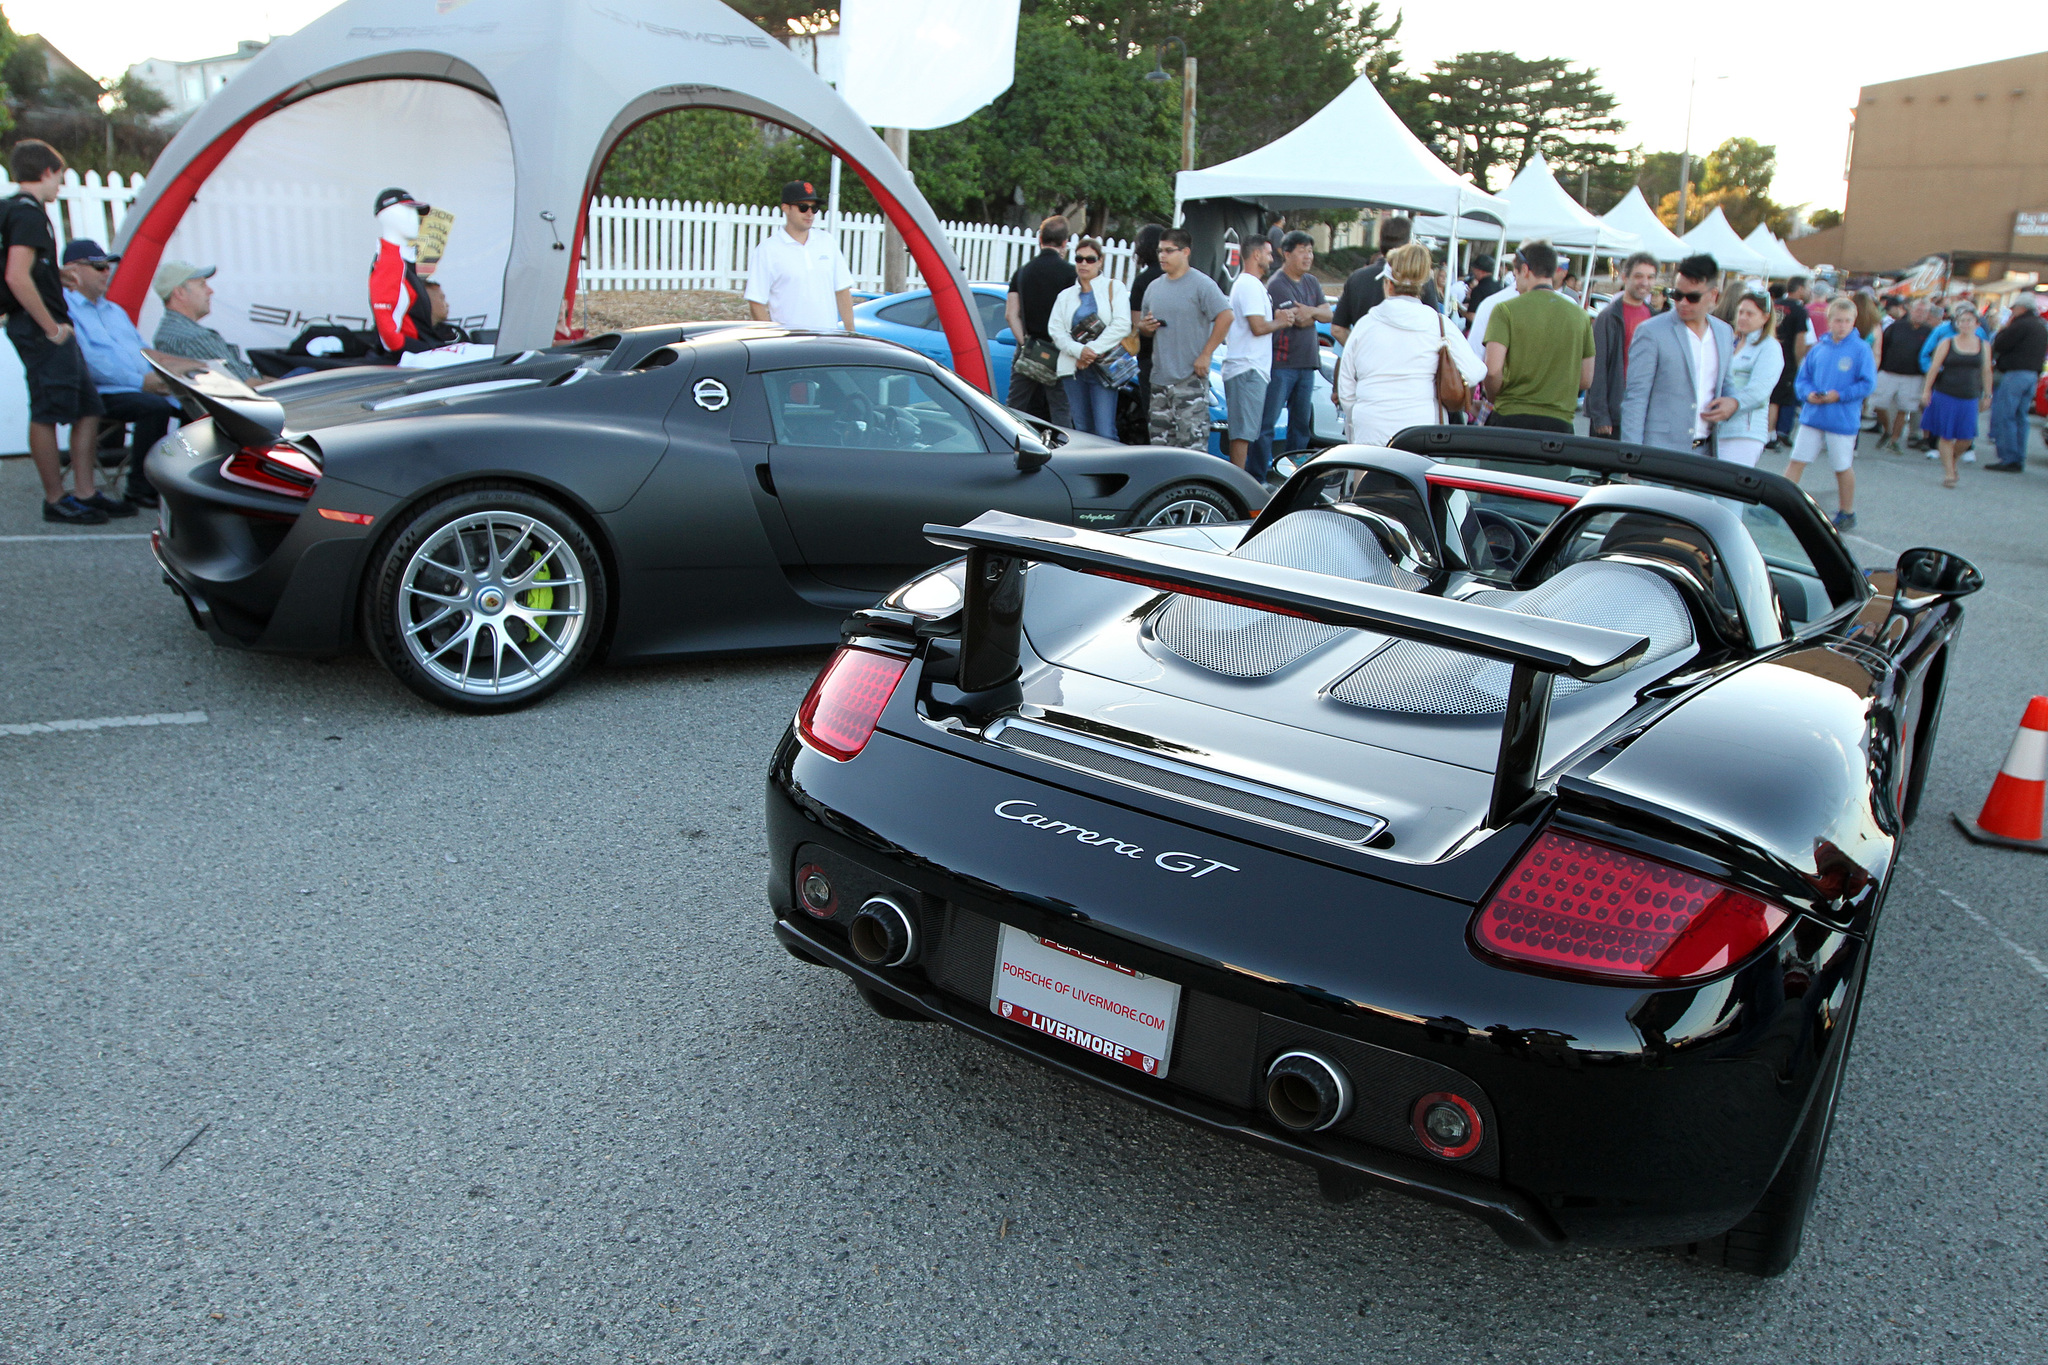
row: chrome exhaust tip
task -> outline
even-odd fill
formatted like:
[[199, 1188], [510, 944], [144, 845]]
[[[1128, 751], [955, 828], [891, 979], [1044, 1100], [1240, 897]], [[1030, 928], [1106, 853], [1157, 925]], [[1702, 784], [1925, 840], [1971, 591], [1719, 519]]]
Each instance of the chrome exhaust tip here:
[[889, 896], [875, 896], [866, 901], [856, 913], [849, 927], [849, 941], [855, 953], [866, 965], [876, 967], [902, 967], [914, 961], [921, 947], [915, 921], [903, 905]]
[[1351, 1112], [1354, 1090], [1342, 1066], [1319, 1053], [1293, 1049], [1278, 1056], [1267, 1071], [1266, 1104], [1269, 1112], [1282, 1126], [1297, 1132], [1322, 1131], [1342, 1121]]

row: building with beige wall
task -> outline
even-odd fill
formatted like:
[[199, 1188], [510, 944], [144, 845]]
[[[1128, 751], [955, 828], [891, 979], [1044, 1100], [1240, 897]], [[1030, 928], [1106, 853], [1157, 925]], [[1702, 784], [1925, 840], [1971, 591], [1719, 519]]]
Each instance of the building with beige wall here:
[[2048, 52], [1863, 87], [1854, 112], [1843, 223], [1789, 243], [1796, 257], [1809, 264], [1830, 263], [1854, 272], [1901, 271], [1928, 255], [1948, 255], [1955, 275], [1995, 280], [2011, 270], [2048, 272]]

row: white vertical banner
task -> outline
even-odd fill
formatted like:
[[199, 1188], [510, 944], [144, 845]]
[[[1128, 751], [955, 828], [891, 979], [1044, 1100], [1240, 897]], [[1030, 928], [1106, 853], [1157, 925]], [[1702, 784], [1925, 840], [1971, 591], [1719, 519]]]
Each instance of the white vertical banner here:
[[1009, 88], [1013, 81], [1020, 0], [840, 0], [840, 29], [844, 68], [837, 91], [871, 127], [938, 129], [964, 120]]

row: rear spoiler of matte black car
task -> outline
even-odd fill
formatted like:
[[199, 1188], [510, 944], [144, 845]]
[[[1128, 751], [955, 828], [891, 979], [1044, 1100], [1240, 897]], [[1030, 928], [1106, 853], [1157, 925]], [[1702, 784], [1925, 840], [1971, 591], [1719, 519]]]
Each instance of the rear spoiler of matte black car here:
[[927, 525], [923, 532], [934, 544], [967, 551], [958, 689], [969, 696], [1005, 689], [1019, 677], [1023, 591], [1022, 563], [1038, 563], [1341, 627], [1361, 629], [1504, 662], [1513, 668], [1487, 824], [1504, 825], [1534, 796], [1553, 679], [1558, 673], [1589, 682], [1619, 676], [1641, 660], [1649, 645], [1643, 636], [1439, 598], [1278, 565], [1039, 521], [991, 510], [963, 527]]
[[184, 377], [150, 358], [144, 357], [192, 416], [211, 416], [217, 429], [241, 448], [270, 446], [283, 439], [285, 416], [283, 404], [263, 396], [234, 376], [208, 368]]

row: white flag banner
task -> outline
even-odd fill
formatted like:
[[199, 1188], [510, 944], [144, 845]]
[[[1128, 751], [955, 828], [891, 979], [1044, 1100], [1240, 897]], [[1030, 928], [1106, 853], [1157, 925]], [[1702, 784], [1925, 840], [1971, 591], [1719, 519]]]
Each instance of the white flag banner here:
[[929, 130], [963, 121], [1010, 87], [1013, 81], [1020, 0], [841, 0], [840, 30], [845, 69], [838, 92], [871, 126]]

